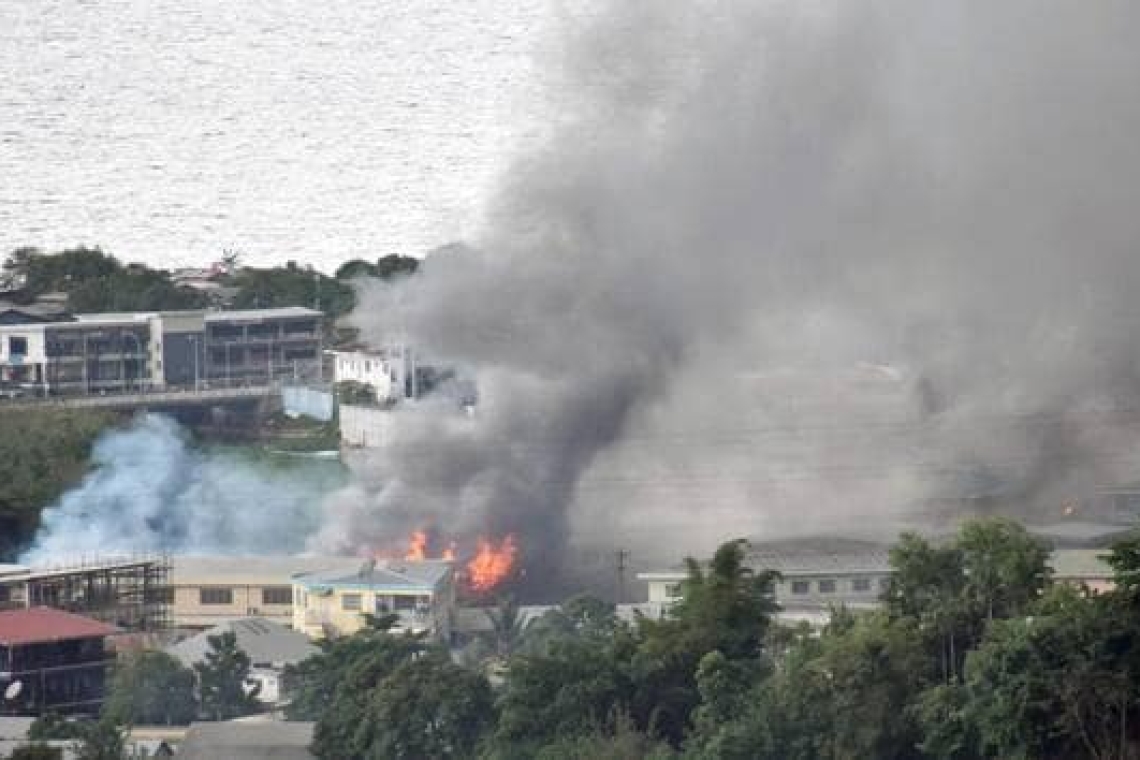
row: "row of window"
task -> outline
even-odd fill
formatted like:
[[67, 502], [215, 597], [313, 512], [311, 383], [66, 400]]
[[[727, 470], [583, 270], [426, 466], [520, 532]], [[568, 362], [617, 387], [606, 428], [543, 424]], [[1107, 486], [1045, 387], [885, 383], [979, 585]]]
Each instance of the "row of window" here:
[[[375, 613], [385, 613], [393, 611], [405, 611], [428, 607], [430, 603], [430, 596], [417, 596], [395, 595], [391, 597], [376, 596], [375, 601]], [[341, 609], [347, 611], [363, 611], [364, 595], [359, 593], [346, 593], [341, 595]]]
[[[872, 589], [872, 578], [853, 578], [848, 582], [850, 591], [856, 593], [870, 593]], [[815, 582], [817, 592], [821, 594], [833, 594], [837, 592], [839, 582], [835, 579], [820, 579]], [[793, 580], [790, 584], [790, 590], [792, 594], [799, 595], [809, 594], [812, 590], [813, 581], [805, 580]], [[885, 591], [889, 584], [889, 578], [878, 579], [878, 587], [879, 591]]]
[[[203, 605], [232, 605], [234, 598], [233, 588], [224, 587], [204, 587], [199, 590], [199, 602]], [[291, 605], [293, 600], [291, 586], [273, 586], [261, 588], [262, 605]], [[169, 602], [173, 602], [172, 588], [171, 591]]]

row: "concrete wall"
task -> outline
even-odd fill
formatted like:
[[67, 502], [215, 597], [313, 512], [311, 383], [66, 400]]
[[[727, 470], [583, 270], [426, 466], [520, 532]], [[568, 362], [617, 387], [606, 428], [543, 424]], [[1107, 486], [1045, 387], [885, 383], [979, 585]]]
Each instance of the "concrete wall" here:
[[[210, 627], [225, 621], [243, 617], [261, 616], [286, 625], [293, 625], [293, 606], [291, 601], [283, 604], [267, 604], [264, 600], [263, 593], [266, 586], [256, 585], [245, 585], [225, 586], [218, 584], [188, 584], [173, 586], [173, 602], [170, 609], [171, 618], [174, 626], [198, 628]], [[201, 593], [203, 588], [212, 589], [231, 589], [232, 604], [202, 604]], [[274, 584], [268, 588], [290, 588], [289, 583]]]
[[339, 407], [339, 421], [342, 443], [349, 446], [368, 448], [382, 448], [391, 444], [395, 433], [394, 411], [385, 409], [342, 404]]
[[302, 415], [324, 422], [331, 421], [334, 415], [334, 395], [330, 392], [311, 388], [296, 386], [284, 386], [282, 390], [282, 402], [285, 413], [293, 416]]
[[381, 401], [402, 395], [395, 386], [395, 381], [398, 377], [396, 370], [384, 356], [378, 353], [362, 352], [334, 352], [334, 377], [336, 382], [350, 381], [364, 384], [372, 387], [376, 394], [377, 400]]

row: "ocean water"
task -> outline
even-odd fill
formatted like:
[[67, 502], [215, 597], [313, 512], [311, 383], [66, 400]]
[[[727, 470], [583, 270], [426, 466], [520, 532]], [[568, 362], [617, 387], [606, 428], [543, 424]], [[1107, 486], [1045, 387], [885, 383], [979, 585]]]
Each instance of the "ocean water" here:
[[48, 249], [82, 243], [101, 246], [122, 258], [167, 267], [212, 262], [225, 250], [238, 250], [247, 264], [272, 264], [294, 259], [329, 271], [345, 258], [421, 253], [477, 231], [485, 202], [512, 156], [541, 140], [561, 22], [570, 9], [554, 0], [181, 0], [5, 0], [0, 3], [0, 255], [24, 244]]

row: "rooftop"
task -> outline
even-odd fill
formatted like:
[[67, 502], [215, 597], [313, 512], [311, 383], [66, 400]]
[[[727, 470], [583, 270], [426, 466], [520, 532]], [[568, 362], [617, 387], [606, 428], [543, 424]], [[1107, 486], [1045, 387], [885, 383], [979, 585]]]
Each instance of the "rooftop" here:
[[1113, 570], [1103, 558], [1108, 552], [1103, 549], [1062, 549], [1052, 552], [1049, 562], [1054, 571], [1054, 577], [1061, 580], [1069, 579], [1076, 580], [1108, 579], [1113, 577]]
[[323, 312], [305, 307], [291, 306], [263, 309], [218, 311], [208, 312], [205, 317], [206, 322], [245, 320], [255, 320], [271, 318], [304, 317], [323, 317]]
[[168, 582], [175, 586], [200, 585], [247, 585], [254, 586], [277, 585], [291, 585], [292, 576], [300, 573], [327, 572], [350, 573], [359, 569], [363, 560], [350, 557], [297, 556], [285, 555], [261, 557], [184, 555], [173, 557]]
[[182, 760], [286, 760], [310, 760], [314, 757], [308, 749], [313, 737], [313, 723], [293, 722], [269, 722], [259, 723], [237, 722], [193, 723], [181, 745], [177, 756]]
[[0, 644], [7, 646], [20, 646], [35, 643], [51, 642], [107, 636], [119, 632], [116, 628], [101, 622], [77, 615], [46, 607], [5, 611], [0, 612]]
[[297, 574], [292, 581], [307, 588], [321, 587], [330, 588], [358, 588], [371, 590], [431, 592], [452, 570], [451, 562], [440, 560], [381, 560], [373, 564], [367, 561], [350, 574], [342, 571]]
[[265, 618], [244, 618], [224, 623], [169, 647], [166, 651], [188, 667], [205, 660], [205, 655], [210, 650], [209, 637], [233, 631], [237, 640], [237, 646], [248, 655], [254, 666], [264, 665], [279, 666], [300, 662], [318, 651], [307, 636]]

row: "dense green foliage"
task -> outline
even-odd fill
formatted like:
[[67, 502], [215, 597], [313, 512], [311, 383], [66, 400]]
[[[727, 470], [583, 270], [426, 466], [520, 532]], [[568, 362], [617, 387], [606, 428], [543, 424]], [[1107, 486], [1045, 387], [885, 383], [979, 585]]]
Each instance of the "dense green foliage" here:
[[[30, 302], [48, 293], [66, 293], [68, 309], [73, 313], [193, 309], [211, 305], [209, 294], [176, 283], [169, 272], [134, 263], [126, 264], [97, 248], [78, 247], [48, 254], [34, 248], [20, 248], [11, 253], [0, 268], [0, 289], [12, 291], [12, 297], [21, 302]], [[420, 264], [418, 259], [393, 254], [379, 258], [375, 263], [357, 259], [343, 263], [333, 278], [291, 261], [282, 266], [265, 268], [239, 267], [236, 254], [222, 256], [228, 273], [220, 273], [213, 278], [218, 285], [234, 289], [230, 305], [235, 308], [268, 308], [288, 306], [317, 307], [333, 320], [353, 310], [356, 299], [351, 281], [366, 278], [385, 280], [414, 273]]]
[[338, 268], [335, 274], [337, 280], [347, 280], [362, 277], [372, 277], [387, 280], [400, 276], [414, 274], [417, 270], [421, 261], [413, 257], [390, 254], [378, 259], [374, 264], [362, 259], [354, 259], [347, 261]]
[[249, 656], [238, 647], [236, 636], [231, 630], [221, 634], [208, 637], [210, 648], [205, 655], [204, 661], [195, 664], [194, 669], [198, 679], [199, 698], [202, 714], [214, 720], [226, 720], [258, 712], [262, 707], [257, 698], [261, 686], [250, 680], [251, 662]]
[[92, 721], [86, 724], [84, 733], [76, 747], [75, 760], [122, 760], [126, 757], [125, 732], [110, 719], [102, 719], [97, 721]]
[[8, 284], [19, 288], [19, 297], [28, 301], [48, 293], [58, 292], [66, 294], [68, 309], [75, 313], [201, 308], [208, 304], [207, 296], [190, 288], [176, 285], [166, 273], [135, 264], [126, 265], [97, 248], [80, 247], [50, 254], [27, 248], [15, 251], [3, 265], [4, 277]]
[[98, 434], [110, 425], [114, 418], [104, 413], [84, 410], [44, 409], [0, 409], [0, 559], [11, 559], [18, 550], [29, 543], [38, 527], [40, 512], [59, 498], [64, 491], [79, 481], [88, 470], [91, 447]]
[[144, 651], [124, 656], [117, 664], [110, 683], [108, 697], [103, 708], [104, 715], [121, 724], [136, 725], [187, 725], [197, 717], [198, 707], [195, 692], [195, 673], [173, 657], [161, 651]]
[[315, 751], [322, 758], [416, 757], [547, 758], [696, 758], [711, 760], [1001, 759], [1140, 758], [1140, 537], [1121, 543], [1108, 556], [1118, 587], [1100, 594], [1050, 583], [1045, 547], [1012, 520], [967, 521], [953, 540], [937, 544], [905, 534], [892, 553], [893, 579], [878, 610], [860, 613], [837, 609], [823, 630], [773, 625], [772, 575], [747, 568], [741, 542], [726, 543], [706, 565], [690, 562], [682, 600], [660, 620], [620, 621], [603, 602], [579, 596], [525, 625], [509, 599], [489, 612], [492, 634], [475, 648], [485, 664], [465, 672], [415, 638], [393, 636], [379, 627], [324, 645], [323, 653], [294, 669], [292, 718], [317, 719]]
[[309, 268], [298, 267], [294, 262], [289, 262], [286, 267], [264, 268], [243, 268], [231, 277], [230, 284], [239, 289], [232, 305], [236, 308], [269, 308], [289, 306], [303, 306], [318, 308], [331, 318], [342, 316], [352, 310], [355, 305], [355, 293], [350, 285]]

